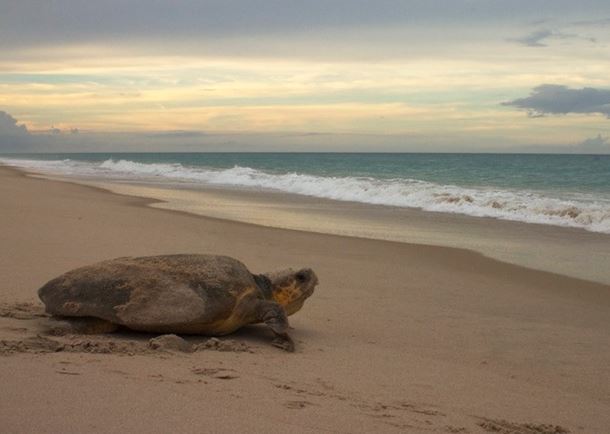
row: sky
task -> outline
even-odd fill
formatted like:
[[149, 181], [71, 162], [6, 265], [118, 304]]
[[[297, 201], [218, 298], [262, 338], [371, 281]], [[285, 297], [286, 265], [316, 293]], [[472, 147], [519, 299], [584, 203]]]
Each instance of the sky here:
[[0, 0], [0, 152], [63, 151], [272, 151], [561, 152], [610, 152], [610, 2], [606, 0], [442, 0], [307, 0], [109, 0], [94, 2], [83, 0]]

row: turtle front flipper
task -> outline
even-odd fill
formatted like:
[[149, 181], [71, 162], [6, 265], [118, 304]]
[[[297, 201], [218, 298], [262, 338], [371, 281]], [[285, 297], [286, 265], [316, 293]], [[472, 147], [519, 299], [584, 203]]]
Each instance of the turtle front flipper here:
[[273, 332], [276, 335], [271, 344], [288, 352], [294, 352], [295, 346], [293, 341], [287, 332], [289, 326], [286, 314], [282, 306], [275, 302], [264, 300], [266, 301], [260, 301], [256, 308], [257, 312], [258, 320], [265, 323]]

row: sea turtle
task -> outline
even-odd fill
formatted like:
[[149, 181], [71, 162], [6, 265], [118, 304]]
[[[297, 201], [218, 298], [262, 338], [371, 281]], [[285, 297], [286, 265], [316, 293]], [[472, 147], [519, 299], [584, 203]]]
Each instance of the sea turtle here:
[[306, 268], [296, 271], [291, 269], [263, 274], [252, 274], [242, 262], [227, 256], [187, 254], [157, 256], [118, 258], [72, 270], [50, 281], [38, 290], [38, 295], [45, 305], [47, 313], [67, 319], [79, 324], [82, 332], [89, 333], [114, 331], [120, 326], [139, 331], [159, 333], [199, 334], [213, 336], [228, 334], [247, 324], [264, 323], [275, 333], [274, 345], [289, 351], [294, 351], [294, 343], [287, 333], [289, 327], [287, 317], [300, 310], [307, 298], [312, 295], [318, 280], [313, 270]]

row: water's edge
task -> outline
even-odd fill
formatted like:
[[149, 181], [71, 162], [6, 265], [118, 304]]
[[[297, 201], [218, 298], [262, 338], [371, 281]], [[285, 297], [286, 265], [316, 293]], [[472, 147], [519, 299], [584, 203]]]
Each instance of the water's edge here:
[[56, 176], [17, 169], [28, 175], [100, 188], [115, 194], [152, 199], [151, 207], [183, 212], [196, 215], [269, 227], [318, 233], [471, 250], [493, 259], [529, 268], [606, 284], [610, 284], [610, 277], [601, 258], [610, 257], [610, 236], [573, 228], [505, 221], [493, 219], [366, 204], [335, 201], [281, 193], [246, 192], [216, 187], [192, 190], [175, 189], [162, 185], [155, 186]]
[[[138, 156], [142, 161], [106, 159], [107, 155], [97, 156], [97, 161], [65, 160], [3, 160], [29, 170], [114, 182], [135, 182], [156, 185], [164, 184], [183, 189], [202, 188], [213, 186], [251, 191], [279, 192], [339, 201], [417, 209], [442, 213], [467, 215], [475, 217], [491, 217], [496, 219], [585, 229], [592, 232], [610, 234], [610, 178], [608, 190], [604, 188], [605, 180], [592, 175], [586, 179], [597, 179], [597, 184], [579, 192], [563, 188], [559, 190], [539, 190], [522, 187], [518, 189], [509, 186], [519, 177], [512, 173], [512, 180], [505, 186], [495, 185], [471, 186], [425, 180], [425, 173], [417, 179], [398, 175], [400, 169], [397, 164], [389, 174], [381, 165], [366, 176], [362, 166], [350, 175], [348, 166], [319, 169], [302, 163], [299, 171], [293, 171], [299, 163], [289, 159], [280, 163], [285, 164], [280, 172], [267, 167], [263, 170], [259, 166], [266, 160], [258, 161], [251, 167], [237, 165], [226, 167], [191, 165], [167, 161], [153, 162], [145, 160], [161, 156], [152, 155]], [[459, 166], [460, 173], [469, 173], [473, 171], [490, 172], [490, 167], [467, 169]], [[555, 176], [553, 182], [562, 182]], [[492, 174], [487, 172], [488, 183]], [[576, 188], [573, 179], [571, 189]], [[203, 158], [195, 154], [192, 158]]]

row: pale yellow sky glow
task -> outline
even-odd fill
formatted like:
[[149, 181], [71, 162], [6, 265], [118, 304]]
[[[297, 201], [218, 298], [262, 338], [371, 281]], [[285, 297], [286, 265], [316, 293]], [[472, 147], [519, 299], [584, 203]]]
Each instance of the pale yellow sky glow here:
[[[562, 106], [538, 117], [527, 115], [527, 111], [541, 111], [536, 107], [501, 104], [528, 97], [539, 85], [565, 86], [577, 99], [581, 88], [597, 88], [603, 97], [610, 88], [609, 40], [605, 26], [583, 25], [567, 16], [538, 25], [524, 19], [497, 28], [486, 21], [469, 25], [445, 16], [435, 29], [424, 26], [395, 23], [384, 28], [379, 22], [369, 26], [330, 26], [316, 32], [282, 30], [268, 34], [194, 35], [172, 36], [133, 34], [88, 34], [84, 29], [80, 43], [54, 34], [55, 40], [40, 44], [23, 42], [24, 46], [6, 46], [0, 59], [0, 108], [36, 134], [54, 127], [64, 131], [76, 128], [82, 133], [143, 133], [181, 130], [220, 134], [310, 133], [355, 134], [409, 137], [417, 143], [485, 146], [570, 145], [610, 131], [606, 105], [569, 112]], [[7, 37], [23, 36], [16, 31]]]

